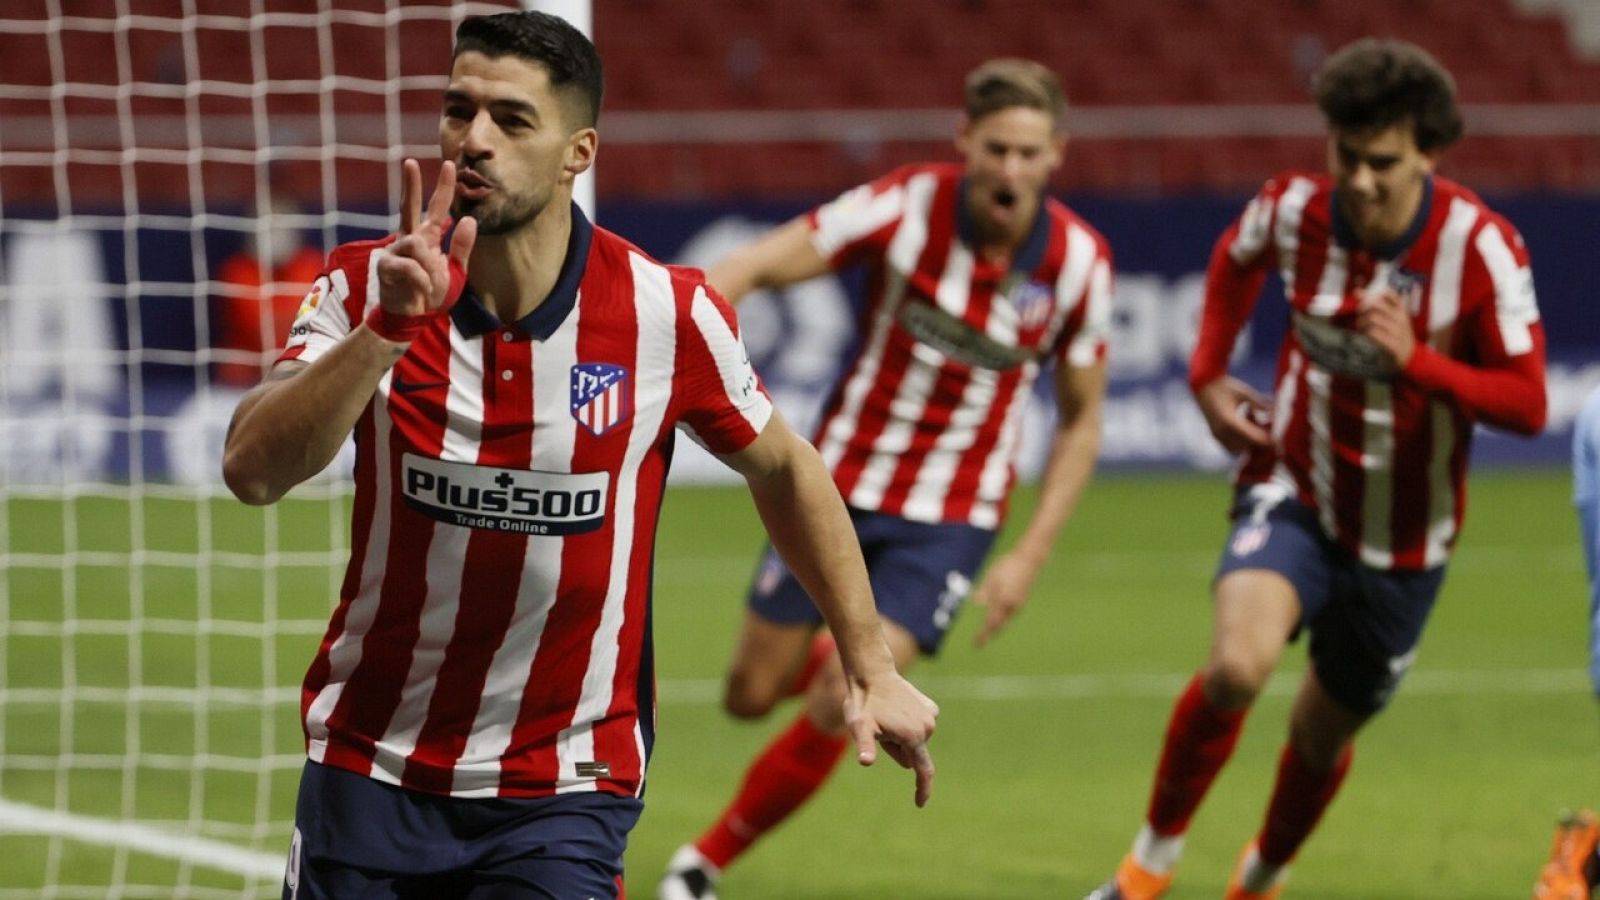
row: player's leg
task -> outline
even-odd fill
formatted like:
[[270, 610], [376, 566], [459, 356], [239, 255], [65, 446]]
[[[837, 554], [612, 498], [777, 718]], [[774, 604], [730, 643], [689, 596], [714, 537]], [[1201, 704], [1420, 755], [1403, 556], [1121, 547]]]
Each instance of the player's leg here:
[[1444, 577], [1443, 567], [1417, 572], [1390, 572], [1370, 569], [1349, 558], [1338, 565], [1331, 599], [1317, 615], [1309, 616], [1311, 666], [1303, 680], [1292, 712], [1289, 739], [1281, 753], [1278, 771], [1262, 830], [1243, 852], [1228, 897], [1243, 900], [1274, 897], [1281, 888], [1287, 867], [1329, 806], [1349, 770], [1355, 733], [1388, 703], [1415, 658], [1415, 649]]
[[1600, 697], [1600, 387], [1596, 387], [1588, 397], [1574, 425], [1573, 465], [1574, 497], [1581, 529], [1590, 593], [1589, 626], [1591, 682], [1596, 695]]
[[1213, 584], [1213, 629], [1208, 659], [1179, 696], [1168, 723], [1143, 824], [1113, 878], [1089, 897], [1140, 900], [1162, 896], [1170, 885], [1192, 817], [1235, 748], [1246, 712], [1266, 683], [1303, 616], [1326, 602], [1328, 573], [1325, 548], [1312, 513], [1270, 485], [1243, 492], [1234, 508], [1234, 526]]
[[767, 548], [749, 592], [748, 607], [727, 676], [724, 698], [725, 709], [736, 718], [761, 718], [782, 700], [802, 693], [832, 650], [832, 637], [818, 630], [822, 620], [814, 605], [773, 549]]
[[[849, 743], [843, 712], [846, 684], [836, 651], [831, 649], [806, 692], [805, 709], [752, 763], [734, 800], [698, 840], [676, 853], [657, 895], [665, 900], [714, 897], [714, 885], [722, 872], [763, 836], [799, 809], [827, 780]], [[872, 587], [881, 612], [885, 636], [897, 666], [903, 670], [921, 653], [935, 653], [993, 540], [993, 532], [966, 526], [913, 523], [895, 517], [855, 513], [857, 529], [869, 559]]]

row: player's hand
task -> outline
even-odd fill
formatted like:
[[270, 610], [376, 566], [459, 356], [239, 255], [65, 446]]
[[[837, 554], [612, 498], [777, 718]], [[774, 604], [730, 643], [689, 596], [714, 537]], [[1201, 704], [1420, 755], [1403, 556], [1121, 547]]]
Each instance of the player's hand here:
[[984, 620], [974, 639], [974, 647], [983, 648], [1026, 603], [1038, 573], [1038, 565], [1012, 552], [1001, 556], [990, 565], [972, 595], [972, 603], [985, 611]]
[[848, 691], [845, 702], [846, 721], [855, 743], [860, 764], [867, 767], [876, 761], [878, 743], [900, 765], [915, 772], [915, 802], [918, 807], [924, 806], [930, 797], [934, 775], [934, 764], [926, 743], [934, 732], [939, 711], [938, 706], [891, 668], [869, 685], [853, 677], [847, 677]]
[[1357, 325], [1359, 331], [1378, 345], [1391, 356], [1398, 369], [1404, 369], [1415, 350], [1416, 340], [1411, 319], [1404, 300], [1395, 291], [1385, 288], [1364, 298], [1359, 313]]
[[1270, 406], [1267, 398], [1243, 382], [1225, 375], [1202, 386], [1196, 393], [1196, 401], [1213, 435], [1229, 453], [1238, 454], [1251, 449], [1271, 447], [1272, 438], [1265, 424], [1270, 421]]
[[443, 247], [443, 240], [451, 225], [450, 208], [455, 193], [456, 171], [453, 163], [447, 160], [442, 164], [436, 185], [425, 212], [422, 207], [422, 179], [420, 164], [412, 158], [403, 162], [402, 196], [398, 239], [380, 256], [377, 265], [381, 309], [392, 315], [409, 317], [429, 315], [447, 309], [464, 284], [467, 263], [475, 241], [477, 226], [476, 219], [465, 217], [456, 226], [447, 254]]

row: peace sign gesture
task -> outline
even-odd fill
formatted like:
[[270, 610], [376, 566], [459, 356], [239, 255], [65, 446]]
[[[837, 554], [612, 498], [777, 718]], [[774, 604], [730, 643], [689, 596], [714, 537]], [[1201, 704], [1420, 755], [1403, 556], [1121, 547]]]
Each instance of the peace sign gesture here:
[[376, 273], [379, 283], [379, 305], [368, 318], [368, 325], [385, 338], [397, 341], [409, 341], [426, 320], [449, 309], [465, 284], [466, 266], [476, 239], [477, 220], [465, 216], [456, 226], [447, 253], [442, 242], [452, 222], [449, 212], [457, 181], [454, 163], [445, 160], [425, 213], [421, 204], [422, 180], [419, 162], [408, 158], [404, 162], [399, 238], [384, 251], [377, 263]]

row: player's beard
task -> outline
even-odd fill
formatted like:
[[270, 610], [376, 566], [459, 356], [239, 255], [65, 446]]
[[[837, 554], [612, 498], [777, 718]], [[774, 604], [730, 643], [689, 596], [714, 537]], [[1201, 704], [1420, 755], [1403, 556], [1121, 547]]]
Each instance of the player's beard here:
[[530, 194], [508, 195], [497, 190], [495, 194], [480, 201], [457, 199], [451, 212], [457, 217], [470, 216], [477, 220], [479, 236], [494, 236], [507, 234], [518, 230], [533, 220], [544, 208], [546, 199]]

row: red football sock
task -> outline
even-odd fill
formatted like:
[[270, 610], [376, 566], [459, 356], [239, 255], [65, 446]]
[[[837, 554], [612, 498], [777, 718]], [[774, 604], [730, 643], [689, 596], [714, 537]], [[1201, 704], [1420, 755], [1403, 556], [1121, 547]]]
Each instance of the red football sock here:
[[1319, 771], [1308, 767], [1292, 745], [1286, 745], [1280, 757], [1277, 779], [1272, 794], [1264, 826], [1257, 842], [1260, 859], [1268, 865], [1281, 866], [1289, 862], [1318, 822], [1346, 776], [1353, 757], [1353, 747], [1347, 746], [1330, 771]]
[[785, 696], [798, 696], [805, 693], [821, 668], [835, 654], [836, 644], [830, 632], [820, 631], [815, 635], [805, 663]]
[[1247, 709], [1229, 710], [1216, 707], [1204, 695], [1201, 675], [1196, 673], [1178, 700], [1169, 723], [1147, 814], [1147, 822], [1156, 833], [1164, 837], [1185, 833], [1195, 811], [1214, 780], [1235, 749]]
[[802, 805], [825, 781], [838, 762], [848, 742], [847, 736], [822, 733], [803, 712], [793, 724], [778, 736], [751, 765], [736, 797], [715, 823], [694, 843], [700, 853], [719, 868], [724, 869], [765, 833], [779, 824]]

